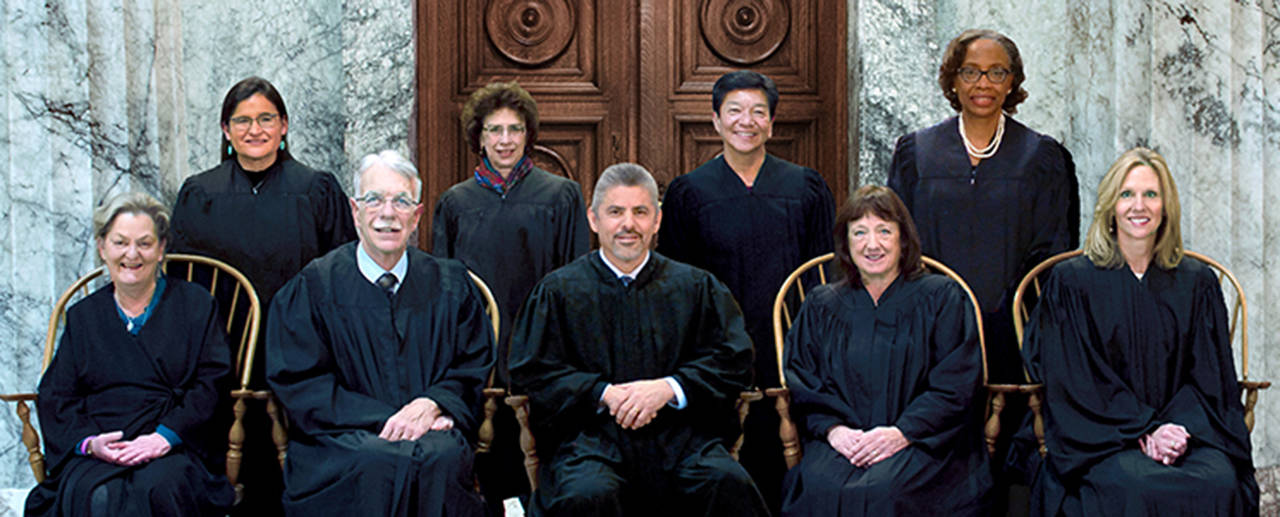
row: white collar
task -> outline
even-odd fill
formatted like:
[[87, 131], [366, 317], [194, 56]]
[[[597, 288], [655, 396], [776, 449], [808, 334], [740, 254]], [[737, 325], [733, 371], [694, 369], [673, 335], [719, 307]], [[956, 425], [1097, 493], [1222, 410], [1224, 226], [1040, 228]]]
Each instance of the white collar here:
[[625, 276], [633, 279], [637, 278], [639, 274], [644, 268], [651, 256], [651, 252], [647, 250], [644, 258], [638, 266], [634, 270], [629, 273], [624, 273], [610, 261], [602, 251], [597, 250], [597, 252], [604, 263], [616, 276], [617, 278], [621, 278]]
[[358, 268], [363, 276], [370, 282], [376, 285], [377, 279], [387, 272], [391, 273], [396, 276], [397, 282], [392, 290], [398, 292], [399, 287], [403, 284], [407, 270], [408, 265], [407, 254], [407, 249], [402, 253], [399, 259], [389, 272], [378, 265], [363, 247], [362, 243], [357, 241], [355, 246], [356, 250], [356, 256]]

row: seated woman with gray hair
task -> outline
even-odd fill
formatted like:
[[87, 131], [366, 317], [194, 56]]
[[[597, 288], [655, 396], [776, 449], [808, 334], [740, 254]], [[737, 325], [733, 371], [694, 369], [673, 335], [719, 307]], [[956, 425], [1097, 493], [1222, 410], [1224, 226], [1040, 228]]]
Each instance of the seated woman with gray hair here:
[[110, 282], [67, 309], [65, 328], [56, 352], [39, 385], [37, 405], [49, 470], [47, 479], [31, 491], [26, 502], [26, 515], [148, 516], [153, 515], [222, 515], [232, 505], [235, 493], [221, 472], [219, 445], [228, 428], [209, 424], [230, 371], [225, 332], [217, 319], [216, 304], [205, 289], [160, 273], [168, 238], [169, 210], [145, 193], [127, 193], [113, 197], [94, 212], [94, 231], [99, 257], [107, 266]]

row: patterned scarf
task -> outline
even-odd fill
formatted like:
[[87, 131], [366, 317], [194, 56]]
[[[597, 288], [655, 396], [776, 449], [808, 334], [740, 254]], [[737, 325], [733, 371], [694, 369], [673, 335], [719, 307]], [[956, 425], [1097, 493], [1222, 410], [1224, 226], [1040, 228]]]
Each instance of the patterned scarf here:
[[516, 165], [509, 176], [505, 179], [493, 169], [487, 157], [482, 157], [482, 165], [476, 167], [474, 173], [476, 181], [482, 186], [493, 190], [501, 196], [509, 191], [532, 170], [533, 166], [532, 162], [526, 154]]

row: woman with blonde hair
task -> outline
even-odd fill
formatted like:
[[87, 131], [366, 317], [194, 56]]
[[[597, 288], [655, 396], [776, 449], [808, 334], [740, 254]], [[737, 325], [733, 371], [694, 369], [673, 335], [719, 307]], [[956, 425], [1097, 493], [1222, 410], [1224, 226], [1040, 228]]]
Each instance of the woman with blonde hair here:
[[1030, 376], [1044, 384], [1047, 455], [1032, 488], [1032, 515], [1140, 516], [1191, 515], [1258, 515], [1258, 493], [1228, 332], [1226, 311], [1216, 274], [1206, 264], [1184, 255], [1180, 229], [1180, 207], [1177, 190], [1164, 158], [1150, 149], [1136, 148], [1123, 153], [1099, 184], [1098, 199], [1082, 255], [1055, 266], [1030, 320], [1023, 353]]

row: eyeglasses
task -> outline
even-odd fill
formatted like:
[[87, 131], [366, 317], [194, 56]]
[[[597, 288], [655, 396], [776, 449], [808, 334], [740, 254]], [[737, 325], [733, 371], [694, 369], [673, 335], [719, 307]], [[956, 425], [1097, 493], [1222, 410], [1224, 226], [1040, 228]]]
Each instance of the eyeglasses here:
[[355, 200], [367, 209], [377, 210], [382, 208], [384, 202], [390, 201], [394, 209], [399, 212], [409, 212], [417, 208], [418, 202], [414, 200], [406, 193], [400, 193], [389, 197], [377, 191], [370, 191]]
[[240, 132], [248, 130], [255, 120], [263, 130], [273, 130], [279, 125], [280, 117], [277, 113], [262, 113], [255, 118], [246, 116], [234, 117], [230, 119], [230, 127], [235, 131]]
[[1004, 82], [1012, 72], [1007, 69], [998, 67], [983, 71], [977, 69], [972, 67], [963, 67], [958, 70], [959, 77], [966, 83], [976, 83], [984, 74], [992, 84], [1000, 84]]
[[495, 124], [482, 127], [484, 132], [497, 136], [503, 135], [504, 133], [508, 133], [512, 135], [523, 135], [526, 131], [526, 127], [521, 124], [515, 124], [504, 126]]

